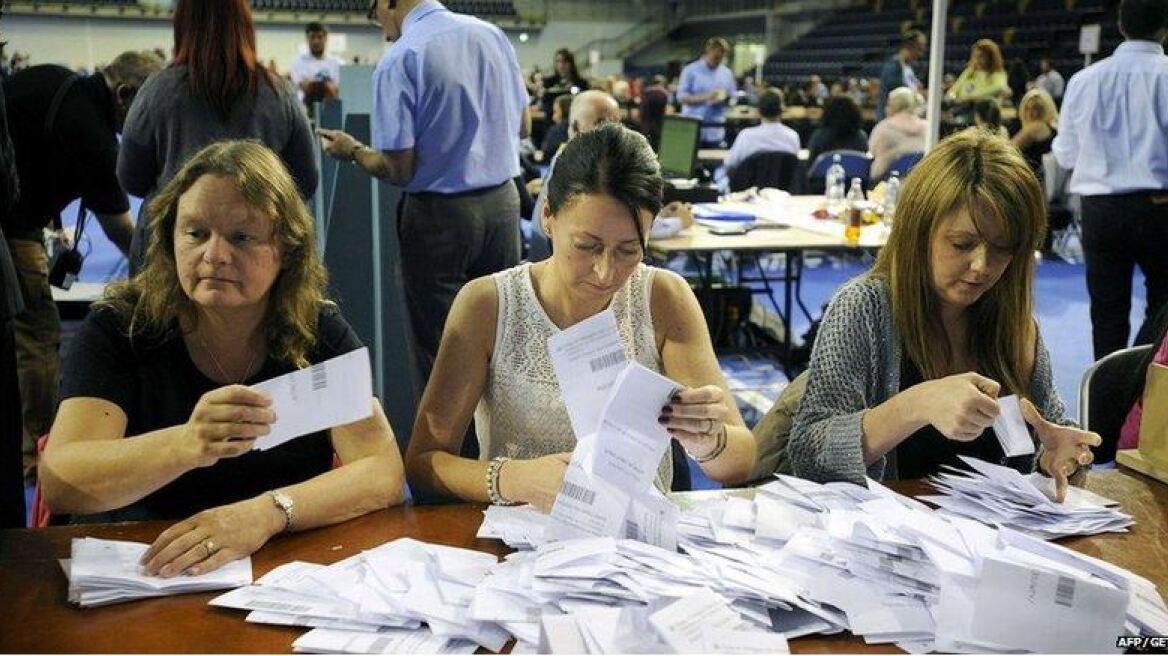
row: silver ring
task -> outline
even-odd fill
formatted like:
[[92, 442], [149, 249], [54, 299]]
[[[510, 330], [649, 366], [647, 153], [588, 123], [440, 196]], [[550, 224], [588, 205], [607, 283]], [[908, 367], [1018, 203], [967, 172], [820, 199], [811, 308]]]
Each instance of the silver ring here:
[[215, 554], [218, 550], [215, 544], [212, 540], [208, 539], [203, 542], [203, 546], [207, 553], [206, 558], [209, 558]]
[[705, 432], [708, 435], [713, 434], [714, 428], [716, 422], [711, 418], [706, 418], [709, 423]]

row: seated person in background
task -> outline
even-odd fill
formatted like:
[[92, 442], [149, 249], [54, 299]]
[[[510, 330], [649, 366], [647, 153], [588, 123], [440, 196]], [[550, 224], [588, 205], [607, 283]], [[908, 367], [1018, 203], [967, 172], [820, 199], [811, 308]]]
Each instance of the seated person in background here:
[[820, 124], [811, 135], [807, 146], [810, 152], [809, 161], [813, 162], [822, 153], [837, 150], [853, 150], [864, 152], [868, 151], [868, 136], [861, 128], [862, 118], [860, 108], [850, 97], [840, 95], [828, 98], [825, 104]]
[[[892, 162], [905, 154], [924, 151], [927, 122], [918, 115], [919, 104], [916, 92], [906, 87], [901, 87], [894, 90], [889, 94], [886, 106], [886, 117], [874, 127], [869, 142], [869, 146], [873, 159], [871, 166], [871, 179], [876, 180], [883, 176]], [[902, 175], [907, 172], [899, 171]]]
[[[1089, 447], [1101, 443], [1098, 435], [1071, 427], [1053, 381], [1051, 363], [1033, 316], [1034, 253], [1044, 229], [1045, 211], [1038, 183], [1015, 147], [980, 130], [967, 130], [950, 137], [926, 155], [904, 183], [890, 237], [871, 271], [839, 289], [825, 315], [812, 353], [806, 390], [791, 430], [788, 448], [795, 475], [819, 481], [844, 480], [863, 484], [865, 475], [878, 479], [920, 478], [937, 472], [942, 464], [960, 465], [957, 455], [968, 455], [1030, 471], [1036, 466], [1055, 479], [1060, 500], [1065, 494], [1068, 477], [1093, 459]], [[1023, 414], [1042, 444], [1036, 455], [1007, 459], [989, 428], [999, 413], [998, 395], [1024, 395]]]
[[1041, 183], [1044, 176], [1042, 160], [1045, 154], [1051, 152], [1052, 142], [1057, 134], [1058, 112], [1054, 102], [1049, 93], [1042, 89], [1034, 88], [1024, 94], [1018, 106], [1018, 116], [1022, 126], [1012, 138], [1012, 142], [1017, 146]]
[[553, 104], [553, 110], [551, 118], [554, 123], [546, 132], [541, 148], [543, 155], [543, 161], [550, 161], [558, 151], [561, 145], [568, 140], [568, 127], [570, 107], [574, 96], [565, 94], [556, 98]]
[[764, 152], [775, 152], [796, 154], [801, 147], [798, 133], [781, 122], [784, 105], [782, 93], [777, 89], [766, 89], [759, 97], [758, 108], [761, 119], [760, 125], [742, 130], [735, 139], [725, 162], [727, 173], [736, 168], [754, 154]]
[[[754, 465], [754, 440], [741, 418], [716, 361], [701, 308], [686, 281], [676, 274], [642, 264], [649, 224], [660, 208], [663, 183], [657, 160], [644, 137], [621, 126], [607, 124], [573, 138], [561, 151], [541, 219], [557, 247], [548, 261], [526, 264], [468, 283], [457, 296], [443, 335], [436, 365], [423, 396], [406, 457], [411, 483], [425, 493], [479, 502], [494, 501], [488, 491], [496, 488], [504, 501], [530, 503], [549, 511], [559, 490], [576, 441], [548, 352], [548, 338], [608, 308], [614, 311], [627, 357], [686, 386], [660, 413], [660, 421], [712, 479], [731, 485], [745, 480]], [[473, 415], [482, 460], [459, 458], [461, 442]], [[667, 492], [672, 480], [672, 461], [667, 453], [658, 471], [656, 485]]]
[[[254, 443], [276, 421], [268, 395], [246, 386], [361, 348], [360, 341], [325, 294], [326, 275], [316, 249], [313, 220], [279, 156], [254, 141], [228, 141], [210, 145], [194, 155], [150, 204], [154, 235], [143, 270], [134, 279], [112, 285], [81, 325], [63, 371], [60, 406], [41, 469], [45, 499], [54, 513], [103, 514], [100, 521], [187, 517], [161, 534], [144, 557], [147, 572], [167, 576], [203, 573], [255, 552], [277, 533], [337, 523], [402, 501], [403, 469], [391, 428], [374, 398], [371, 418], [299, 438], [265, 451], [252, 451]], [[333, 470], [334, 451], [342, 466]]]
[[646, 136], [654, 150], [658, 149], [663, 120], [669, 109], [670, 94], [667, 88], [665, 76], [655, 75], [652, 79], [652, 84], [643, 90], [641, 98], [640, 113], [640, 126], [642, 134]]
[[1005, 139], [1009, 138], [1008, 131], [1002, 123], [1001, 111], [997, 102], [992, 100], [979, 100], [973, 104], [973, 117], [975, 126], [986, 131], [995, 136]]
[[1010, 89], [1002, 55], [999, 47], [992, 39], [979, 39], [972, 47], [969, 63], [954, 83], [948, 94], [949, 99], [964, 103], [972, 102], [985, 99], [997, 101], [1010, 97], [1012, 93]]
[[1143, 359], [1135, 374], [1130, 394], [1133, 403], [1121, 427], [1117, 449], [1133, 449], [1139, 447], [1140, 432], [1145, 401], [1163, 403], [1168, 403], [1168, 399], [1145, 399], [1145, 390], [1148, 368], [1154, 364], [1168, 366], [1168, 305], [1158, 316], [1159, 337], [1152, 343], [1157, 346]]

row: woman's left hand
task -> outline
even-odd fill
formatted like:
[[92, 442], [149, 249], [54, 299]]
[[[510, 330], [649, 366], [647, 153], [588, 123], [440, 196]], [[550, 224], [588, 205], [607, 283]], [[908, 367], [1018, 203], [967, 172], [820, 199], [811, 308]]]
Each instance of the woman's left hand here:
[[724, 422], [729, 412], [727, 408], [723, 389], [715, 385], [707, 385], [702, 387], [684, 389], [674, 394], [670, 403], [662, 408], [659, 421], [675, 439], [679, 441], [688, 453], [697, 458], [701, 458], [717, 448], [717, 438], [724, 429]]
[[1093, 460], [1093, 454], [1090, 447], [1101, 445], [1101, 437], [1095, 433], [1053, 423], [1043, 418], [1029, 399], [1023, 399], [1021, 405], [1024, 418], [1034, 429], [1044, 447], [1044, 452], [1039, 464], [1040, 468], [1054, 478], [1057, 502], [1065, 501], [1069, 477], [1081, 467], [1090, 464]]
[[167, 578], [183, 574], [198, 575], [214, 570], [234, 560], [251, 555], [266, 543], [279, 529], [273, 530], [273, 520], [279, 509], [268, 499], [259, 497], [203, 511], [168, 528], [154, 542], [140, 561], [148, 575], [155, 575]]

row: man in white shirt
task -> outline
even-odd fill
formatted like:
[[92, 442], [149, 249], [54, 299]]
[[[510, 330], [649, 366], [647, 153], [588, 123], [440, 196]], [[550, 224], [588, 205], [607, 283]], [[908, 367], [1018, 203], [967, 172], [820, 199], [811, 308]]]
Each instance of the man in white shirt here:
[[307, 25], [305, 30], [308, 46], [308, 52], [301, 53], [292, 61], [290, 71], [291, 80], [297, 88], [301, 99], [311, 110], [313, 104], [328, 98], [339, 97], [339, 89], [340, 67], [345, 63], [342, 59], [334, 55], [327, 54], [328, 31], [320, 22], [312, 22]]
[[1065, 88], [1065, 81], [1061, 73], [1053, 67], [1053, 63], [1049, 57], [1043, 57], [1040, 61], [1040, 73], [1035, 80], [1035, 86], [1046, 91], [1056, 102], [1061, 102]]
[[1119, 10], [1119, 29], [1126, 39], [1111, 56], [1073, 75], [1067, 86], [1053, 151], [1061, 167], [1073, 169], [1069, 190], [1082, 196], [1082, 235], [1096, 360], [1128, 345], [1133, 266], [1139, 266], [1146, 279], [1147, 310], [1145, 320], [1135, 339], [1138, 344], [1154, 340], [1154, 319], [1168, 300], [1168, 103], [1168, 60], [1162, 43], [1168, 38], [1168, 0], [1122, 0]]
[[737, 136], [724, 164], [729, 174], [753, 155], [762, 152], [772, 152], [796, 154], [801, 147], [799, 135], [792, 129], [781, 122], [783, 107], [783, 97], [779, 89], [769, 89], [760, 94], [758, 108], [761, 119], [760, 125], [742, 130]]

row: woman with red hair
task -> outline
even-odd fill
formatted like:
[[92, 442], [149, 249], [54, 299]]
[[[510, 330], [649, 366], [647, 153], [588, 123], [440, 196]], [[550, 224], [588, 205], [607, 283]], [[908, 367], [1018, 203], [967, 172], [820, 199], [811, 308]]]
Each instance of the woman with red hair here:
[[[174, 60], [169, 67], [148, 79], [136, 96], [126, 121], [118, 162], [118, 178], [126, 191], [140, 197], [151, 197], [170, 180], [190, 156], [212, 142], [228, 139], [255, 139], [277, 153], [291, 173], [303, 198], [314, 193], [318, 177], [312, 152], [312, 132], [307, 116], [290, 84], [265, 68], [257, 58], [255, 30], [249, 0], [177, 0], [174, 11]], [[144, 231], [150, 221], [139, 218], [130, 268], [136, 271], [150, 239]]]

